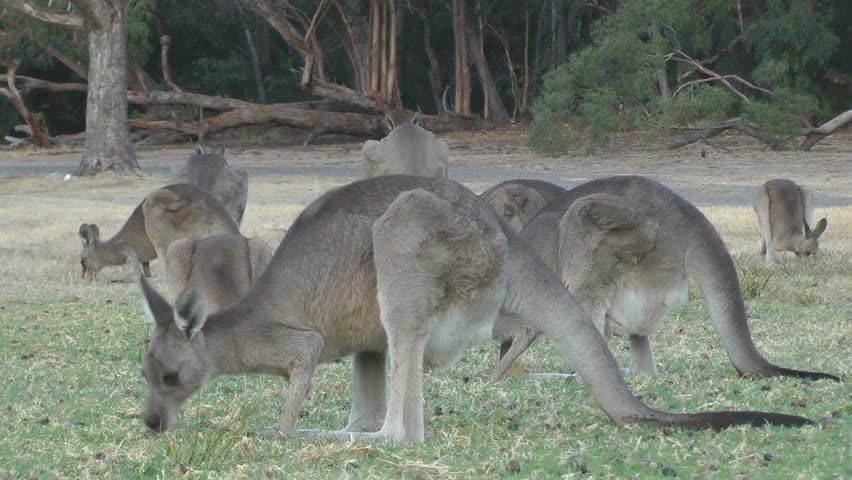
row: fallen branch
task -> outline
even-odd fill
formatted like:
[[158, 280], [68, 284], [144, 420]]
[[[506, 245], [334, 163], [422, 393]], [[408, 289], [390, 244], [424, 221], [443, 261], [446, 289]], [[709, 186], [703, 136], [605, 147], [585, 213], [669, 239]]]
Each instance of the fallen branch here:
[[[735, 117], [712, 125], [701, 128], [700, 132], [694, 135], [671, 142], [665, 147], [669, 150], [675, 149], [717, 136], [727, 130], [732, 128], [740, 123], [740, 117]], [[691, 127], [675, 127], [681, 129], [691, 129]], [[697, 129], [698, 127], [693, 127]]]
[[814, 145], [827, 136], [835, 132], [836, 130], [852, 123], [852, 110], [847, 110], [817, 128], [813, 128], [807, 133], [806, 138], [803, 143], [798, 146], [796, 150], [803, 151], [809, 151]]

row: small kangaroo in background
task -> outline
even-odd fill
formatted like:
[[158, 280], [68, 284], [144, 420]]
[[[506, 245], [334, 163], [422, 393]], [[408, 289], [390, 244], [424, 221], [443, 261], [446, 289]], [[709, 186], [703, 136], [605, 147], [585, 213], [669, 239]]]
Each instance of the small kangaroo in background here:
[[185, 164], [173, 167], [172, 178], [172, 184], [186, 183], [195, 185], [207, 191], [223, 204], [238, 226], [240, 225], [246, 207], [248, 188], [248, 174], [244, 168], [228, 165], [224, 155], [225, 149], [221, 146], [208, 153], [199, 144], [196, 148], [196, 153], [188, 158]]
[[165, 270], [168, 271], [168, 262], [166, 258], [166, 251], [171, 243], [179, 238], [199, 239], [218, 233], [240, 233], [237, 225], [222, 203], [206, 191], [194, 185], [188, 184], [173, 184], [153, 191], [147, 196], [142, 205], [145, 229], [158, 257], [164, 261]]
[[545, 181], [529, 179], [517, 179], [501, 182], [479, 195], [517, 232], [521, 231], [540, 209], [551, 199], [566, 192], [563, 187]]
[[[702, 291], [712, 322], [735, 369], [743, 376], [764, 377], [783, 375], [816, 380], [824, 378], [839, 381], [838, 377], [826, 373], [795, 370], [777, 366], [767, 361], [756, 349], [751, 337], [735, 265], [716, 229], [697, 208], [671, 190], [655, 181], [640, 176], [618, 176], [595, 180], [581, 185], [550, 201], [519, 234], [552, 271], [556, 273], [602, 333], [610, 320], [620, 324], [628, 334], [632, 359], [628, 374], [656, 374], [650, 338], [669, 310], [687, 302], [687, 278], [694, 279]], [[495, 336], [500, 341], [499, 333], [509, 331], [521, 332], [492, 373], [492, 379], [500, 378], [515, 359], [531, 344], [535, 337], [525, 334], [530, 326], [509, 315], [501, 315], [495, 324]], [[695, 342], [707, 343], [706, 339], [696, 337]]]
[[415, 117], [411, 123], [405, 123], [395, 126], [390, 121], [388, 125], [391, 129], [388, 135], [380, 141], [370, 140], [366, 141], [362, 149], [362, 163], [365, 177], [396, 174], [405, 174], [441, 178], [446, 178], [449, 150], [447, 143], [439, 139], [431, 132], [418, 125]]
[[82, 223], [79, 228], [79, 234], [82, 244], [81, 260], [82, 276], [84, 280], [93, 281], [100, 270], [108, 266], [117, 266], [129, 263], [137, 267], [141, 264], [142, 271], [146, 277], [151, 277], [149, 262], [157, 257], [157, 253], [147, 234], [141, 202], [134, 210], [121, 228], [114, 236], [107, 240], [101, 242], [98, 225]]
[[753, 197], [753, 205], [757, 214], [763, 239], [760, 255], [765, 256], [766, 263], [779, 262], [777, 251], [792, 251], [798, 256], [810, 256], [818, 251], [818, 240], [827, 227], [827, 219], [821, 219], [813, 230], [809, 226], [813, 224], [814, 196], [812, 190], [787, 179], [774, 179], [766, 182], [755, 190]]
[[[806, 425], [814, 423], [804, 417], [774, 413], [725, 411], [676, 414], [649, 408], [630, 392], [605, 341], [555, 275], [478, 196], [461, 185], [446, 179], [398, 175], [364, 179], [329, 191], [306, 207], [289, 229], [263, 274], [241, 299], [210, 315], [203, 291], [189, 287], [171, 305], [140, 277], [147, 319], [156, 325], [142, 369], [147, 383], [143, 421], [151, 429], [159, 433], [176, 425], [180, 405], [201, 387], [218, 376], [249, 373], [276, 374], [289, 380], [285, 403], [274, 434], [328, 437], [345, 441], [424, 441], [423, 366], [440, 367], [454, 363], [468, 347], [489, 340], [499, 310], [518, 316], [553, 340], [568, 362], [578, 371], [599, 405], [615, 423], [721, 429], [734, 425]], [[348, 426], [338, 431], [296, 430], [295, 425], [318, 364], [352, 354], [352, 401]]]
[[207, 309], [211, 314], [232, 303], [242, 296], [262, 273], [272, 256], [272, 250], [268, 243], [259, 237], [247, 238], [237, 233], [224, 233], [209, 236], [201, 239], [182, 238], [174, 241], [168, 246], [166, 257], [166, 269], [165, 280], [169, 294], [175, 298], [188, 287], [199, 287], [204, 293], [208, 302]]

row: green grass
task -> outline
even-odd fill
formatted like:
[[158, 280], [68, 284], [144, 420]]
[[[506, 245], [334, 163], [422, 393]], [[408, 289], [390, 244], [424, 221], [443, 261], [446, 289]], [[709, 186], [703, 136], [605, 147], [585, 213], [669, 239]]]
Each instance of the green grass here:
[[[473, 348], [455, 367], [425, 378], [426, 442], [422, 445], [359, 445], [297, 439], [276, 440], [242, 435], [274, 426], [287, 384], [272, 376], [223, 377], [201, 390], [183, 408], [180, 428], [159, 436], [147, 433], [140, 416], [145, 386], [138, 367], [148, 328], [142, 318], [139, 296], [133, 284], [91, 286], [85, 297], [4, 300], [0, 318], [3, 375], [0, 381], [0, 477], [222, 477], [299, 476], [303, 478], [408, 478], [436, 476], [487, 478], [550, 478], [557, 476], [631, 477], [646, 478], [676, 472], [679, 478], [736, 478], [789, 478], [793, 472], [801, 478], [849, 477], [850, 392], [844, 384], [786, 379], [751, 380], [738, 378], [719, 345], [702, 303], [696, 300], [668, 317], [654, 343], [661, 374], [653, 378], [630, 378], [631, 388], [654, 408], [677, 411], [740, 409], [766, 410], [800, 414], [816, 420], [829, 416], [828, 424], [797, 429], [771, 428], [736, 428], [718, 433], [658, 430], [638, 427], [616, 428], [597, 406], [580, 382], [505, 380], [493, 385], [486, 380], [497, 353], [494, 344]], [[785, 294], [786, 282], [806, 282], [808, 273], [773, 276], [785, 281], [750, 304], [752, 332], [760, 350], [778, 365], [849, 374], [849, 303], [845, 297], [809, 305]], [[321, 366], [298, 426], [305, 428], [338, 428], [346, 423], [349, 396], [348, 361]], [[567, 369], [547, 341], [541, 341], [520, 360], [531, 371]], [[852, 272], [846, 262], [843, 268], [834, 267], [831, 279], [849, 287]], [[626, 341], [618, 337], [610, 343], [621, 362], [627, 363]], [[520, 463], [520, 474], [506, 472], [506, 465], [513, 459]]]

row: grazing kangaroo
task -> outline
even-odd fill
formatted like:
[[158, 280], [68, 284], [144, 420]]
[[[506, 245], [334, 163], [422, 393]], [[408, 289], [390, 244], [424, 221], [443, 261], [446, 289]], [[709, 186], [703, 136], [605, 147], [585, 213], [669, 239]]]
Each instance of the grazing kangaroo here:
[[[143, 421], [158, 433], [176, 425], [180, 403], [218, 375], [252, 373], [283, 375], [290, 383], [276, 433], [280, 435], [317, 435], [350, 441], [420, 441], [424, 440], [422, 374], [424, 366], [446, 366], [458, 359], [467, 347], [488, 340], [499, 309], [520, 316], [552, 340], [590, 388], [596, 401], [615, 423], [721, 429], [735, 424], [803, 426], [814, 422], [798, 416], [758, 412], [721, 412], [674, 414], [648, 408], [628, 390], [616, 362], [599, 333], [550, 269], [472, 192], [451, 180], [409, 176], [383, 176], [361, 180], [326, 193], [307, 207], [293, 223], [262, 275], [241, 299], [216, 313], [208, 314], [204, 295], [199, 288], [189, 288], [171, 306], [140, 277], [146, 315], [156, 326], [142, 370], [147, 383]], [[318, 363], [354, 354], [352, 404], [348, 425], [341, 431], [297, 431], [294, 426]], [[385, 357], [389, 356], [390, 376], [386, 386]]]
[[151, 277], [149, 262], [157, 257], [156, 251], [146, 232], [141, 202], [134, 210], [123, 226], [114, 236], [107, 240], [101, 242], [97, 225], [93, 224], [80, 224], [79, 235], [82, 242], [81, 262], [83, 279], [93, 281], [100, 270], [107, 266], [123, 265], [128, 263], [133, 264], [137, 267], [141, 264], [145, 277]]
[[145, 228], [159, 258], [164, 259], [166, 270], [168, 266], [166, 251], [172, 242], [180, 238], [198, 239], [218, 233], [240, 233], [237, 225], [220, 201], [204, 190], [192, 184], [174, 184], [152, 191], [142, 203]]
[[414, 123], [404, 123], [394, 127], [387, 136], [380, 141], [370, 140], [366, 141], [362, 149], [362, 162], [365, 177], [395, 174], [403, 174], [416, 175], [439, 178], [446, 178], [449, 148], [446, 142], [435, 137], [434, 134]]
[[247, 238], [237, 233], [224, 233], [197, 239], [182, 238], [174, 241], [168, 246], [166, 256], [166, 284], [170, 295], [175, 298], [187, 288], [193, 286], [198, 287], [206, 294], [208, 311], [212, 313], [233, 302], [243, 295], [260, 275], [272, 256], [272, 250], [268, 243], [259, 237]]
[[518, 233], [550, 199], [567, 192], [564, 188], [546, 181], [527, 179], [518, 179], [501, 182], [488, 190], [479, 195], [484, 200]]
[[[824, 373], [794, 370], [773, 365], [761, 356], [752, 342], [735, 266], [719, 234], [702, 213], [689, 202], [656, 181], [636, 176], [620, 176], [595, 180], [579, 186], [548, 203], [520, 234], [550, 269], [556, 273], [602, 333], [608, 318], [620, 324], [628, 332], [632, 359], [628, 374], [657, 373], [649, 338], [669, 310], [687, 302], [687, 279], [692, 278], [698, 283], [723, 346], [736, 370], [743, 376], [766, 377], [783, 375], [816, 380], [824, 378], [839, 381], [837, 376]], [[491, 376], [499, 378], [511, 362], [531, 344], [535, 337], [523, 336], [518, 343], [514, 342]], [[495, 332], [512, 330], [512, 316], [500, 316]], [[529, 318], [526, 323], [513, 327], [521, 331], [529, 326]]]
[[821, 219], [812, 231], [810, 227], [813, 221], [814, 200], [812, 190], [787, 179], [775, 179], [768, 181], [756, 189], [753, 196], [754, 209], [757, 213], [763, 239], [760, 255], [765, 256], [766, 263], [778, 262], [777, 251], [792, 251], [798, 256], [810, 256], [818, 251], [818, 239], [827, 227], [827, 219]]
[[173, 168], [172, 178], [174, 184], [182, 183], [193, 184], [209, 192], [223, 204], [238, 226], [240, 225], [246, 207], [248, 188], [248, 174], [244, 168], [229, 165], [224, 156], [224, 147], [220, 147], [209, 153], [205, 152], [202, 146], [198, 146], [195, 154], [190, 156], [184, 164]]

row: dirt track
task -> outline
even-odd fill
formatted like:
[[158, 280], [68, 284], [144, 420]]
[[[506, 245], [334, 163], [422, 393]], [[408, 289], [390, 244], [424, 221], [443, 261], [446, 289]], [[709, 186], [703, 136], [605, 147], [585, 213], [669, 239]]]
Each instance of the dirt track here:
[[[449, 177], [466, 184], [478, 192], [500, 181], [516, 178], [535, 178], [549, 181], [569, 188], [585, 181], [609, 175], [638, 174], [652, 177], [669, 186], [697, 205], [750, 205], [752, 188], [770, 178], [787, 177], [815, 188], [818, 206], [852, 206], [852, 129], [848, 129], [825, 140], [809, 153], [764, 151], [753, 139], [734, 134], [719, 137], [710, 145], [697, 145], [673, 151], [661, 151], [636, 143], [635, 136], [624, 136], [615, 140], [611, 151], [588, 156], [580, 148], [563, 157], [546, 157], [533, 154], [526, 145], [524, 129], [510, 127], [494, 132], [463, 132], [444, 136], [451, 146]], [[297, 181], [311, 178], [322, 179], [321, 183], [344, 183], [360, 177], [360, 143], [255, 148], [232, 144], [228, 145], [228, 161], [247, 167], [250, 176], [279, 176]], [[0, 156], [0, 186], [16, 178], [43, 178], [54, 172], [63, 174], [74, 169], [79, 162], [80, 151], [58, 153], [28, 152], [6, 152]], [[171, 166], [184, 160], [193, 148], [188, 145], [155, 149], [140, 149], [137, 153], [145, 173], [156, 176], [169, 174]]]

